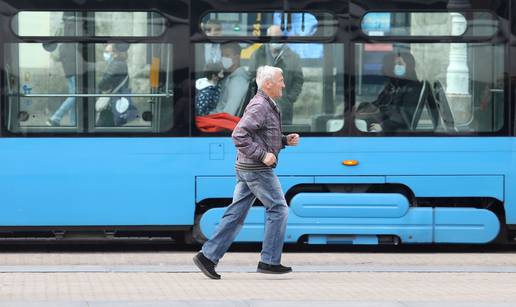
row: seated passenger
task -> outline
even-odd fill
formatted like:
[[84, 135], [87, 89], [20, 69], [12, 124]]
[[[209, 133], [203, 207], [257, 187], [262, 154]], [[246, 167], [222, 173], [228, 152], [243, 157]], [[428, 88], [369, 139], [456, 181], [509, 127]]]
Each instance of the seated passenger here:
[[227, 113], [231, 115], [238, 115], [239, 110], [243, 107], [249, 84], [249, 75], [247, 71], [244, 67], [240, 67], [240, 59], [241, 49], [242, 49], [238, 43], [229, 43], [221, 45], [222, 55], [222, 65], [224, 70], [225, 76], [220, 82], [221, 92], [221, 96], [218, 105], [211, 113]]
[[370, 109], [364, 112], [372, 112], [371, 110], [375, 109], [379, 110], [379, 114], [373, 118], [368, 119], [368, 130], [372, 132], [385, 132], [408, 131], [418, 102], [421, 88], [421, 83], [417, 80], [417, 76], [415, 70], [415, 60], [411, 53], [405, 52], [397, 52], [385, 56], [383, 63], [383, 73], [388, 79], [383, 89], [375, 101], [369, 104], [360, 105], [358, 109]]
[[222, 65], [218, 63], [211, 63], [207, 64], [204, 70], [204, 78], [201, 78], [196, 81], [196, 115], [201, 116], [208, 115], [217, 105], [219, 101], [221, 92], [221, 88], [218, 84], [219, 80], [223, 78], [223, 72]]
[[131, 97], [124, 97], [123, 94], [131, 94], [130, 84], [127, 61], [128, 56], [127, 53], [129, 46], [128, 44], [107, 44], [104, 51], [104, 59], [107, 63], [107, 67], [98, 86], [99, 90], [103, 93], [116, 94], [121, 94], [121, 97], [102, 97], [97, 100], [95, 108], [98, 113], [98, 117], [96, 121], [96, 125], [105, 127], [120, 126], [135, 118], [137, 113], [137, 109], [132, 103]]

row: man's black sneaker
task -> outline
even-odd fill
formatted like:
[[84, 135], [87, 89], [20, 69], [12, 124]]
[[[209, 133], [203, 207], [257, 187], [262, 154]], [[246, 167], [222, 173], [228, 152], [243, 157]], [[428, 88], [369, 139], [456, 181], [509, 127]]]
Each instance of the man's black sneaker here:
[[203, 252], [199, 252], [198, 254], [193, 257], [193, 261], [198, 268], [208, 277], [212, 279], [221, 279], [220, 275], [216, 273], [215, 268], [215, 264], [210, 260], [201, 253]]
[[280, 264], [276, 265], [267, 264], [263, 262], [259, 261], [257, 269], [257, 272], [261, 273], [272, 274], [281, 274], [293, 272], [291, 267], [287, 267]]

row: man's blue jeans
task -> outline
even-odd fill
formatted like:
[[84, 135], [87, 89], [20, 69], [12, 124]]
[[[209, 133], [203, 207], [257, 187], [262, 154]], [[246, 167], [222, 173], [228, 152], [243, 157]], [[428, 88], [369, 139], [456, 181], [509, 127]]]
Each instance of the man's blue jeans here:
[[[68, 97], [61, 105], [57, 111], [50, 118], [52, 122], [60, 123], [65, 113], [68, 112], [71, 127], [76, 125], [76, 109], [75, 107], [76, 97]], [[76, 80], [75, 76], [67, 77], [68, 94], [75, 94], [76, 92], [75, 88], [76, 84]]]
[[260, 171], [246, 171], [236, 170], [237, 183], [234, 192], [232, 204], [227, 208], [221, 221], [211, 239], [204, 243], [202, 249], [202, 253], [209, 259], [217, 264], [219, 260], [226, 252], [241, 229], [249, 210], [257, 198], [262, 202], [266, 210], [265, 232], [263, 242], [261, 256], [261, 261], [265, 263], [275, 265], [280, 264], [288, 215], [288, 207], [277, 176], [274, 173], [272, 169]]

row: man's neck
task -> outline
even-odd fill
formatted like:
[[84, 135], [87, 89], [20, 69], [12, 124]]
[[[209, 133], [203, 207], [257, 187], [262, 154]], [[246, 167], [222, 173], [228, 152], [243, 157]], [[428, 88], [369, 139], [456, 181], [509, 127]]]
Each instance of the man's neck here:
[[261, 92], [269, 98], [274, 101], [275, 99], [275, 97], [272, 97], [269, 92], [263, 89], [260, 89]]

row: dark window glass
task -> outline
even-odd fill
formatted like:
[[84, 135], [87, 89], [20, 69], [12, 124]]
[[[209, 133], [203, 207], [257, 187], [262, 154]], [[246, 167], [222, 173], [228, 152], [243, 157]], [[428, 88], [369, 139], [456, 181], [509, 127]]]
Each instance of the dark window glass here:
[[499, 131], [504, 125], [504, 102], [505, 98], [504, 85], [504, 46], [499, 44], [467, 43], [454, 44], [434, 43], [416, 43], [412, 44], [396, 43], [387, 44], [356, 44], [356, 61], [355, 122], [358, 129], [364, 132], [393, 134], [402, 133], [434, 132], [452, 134]]

